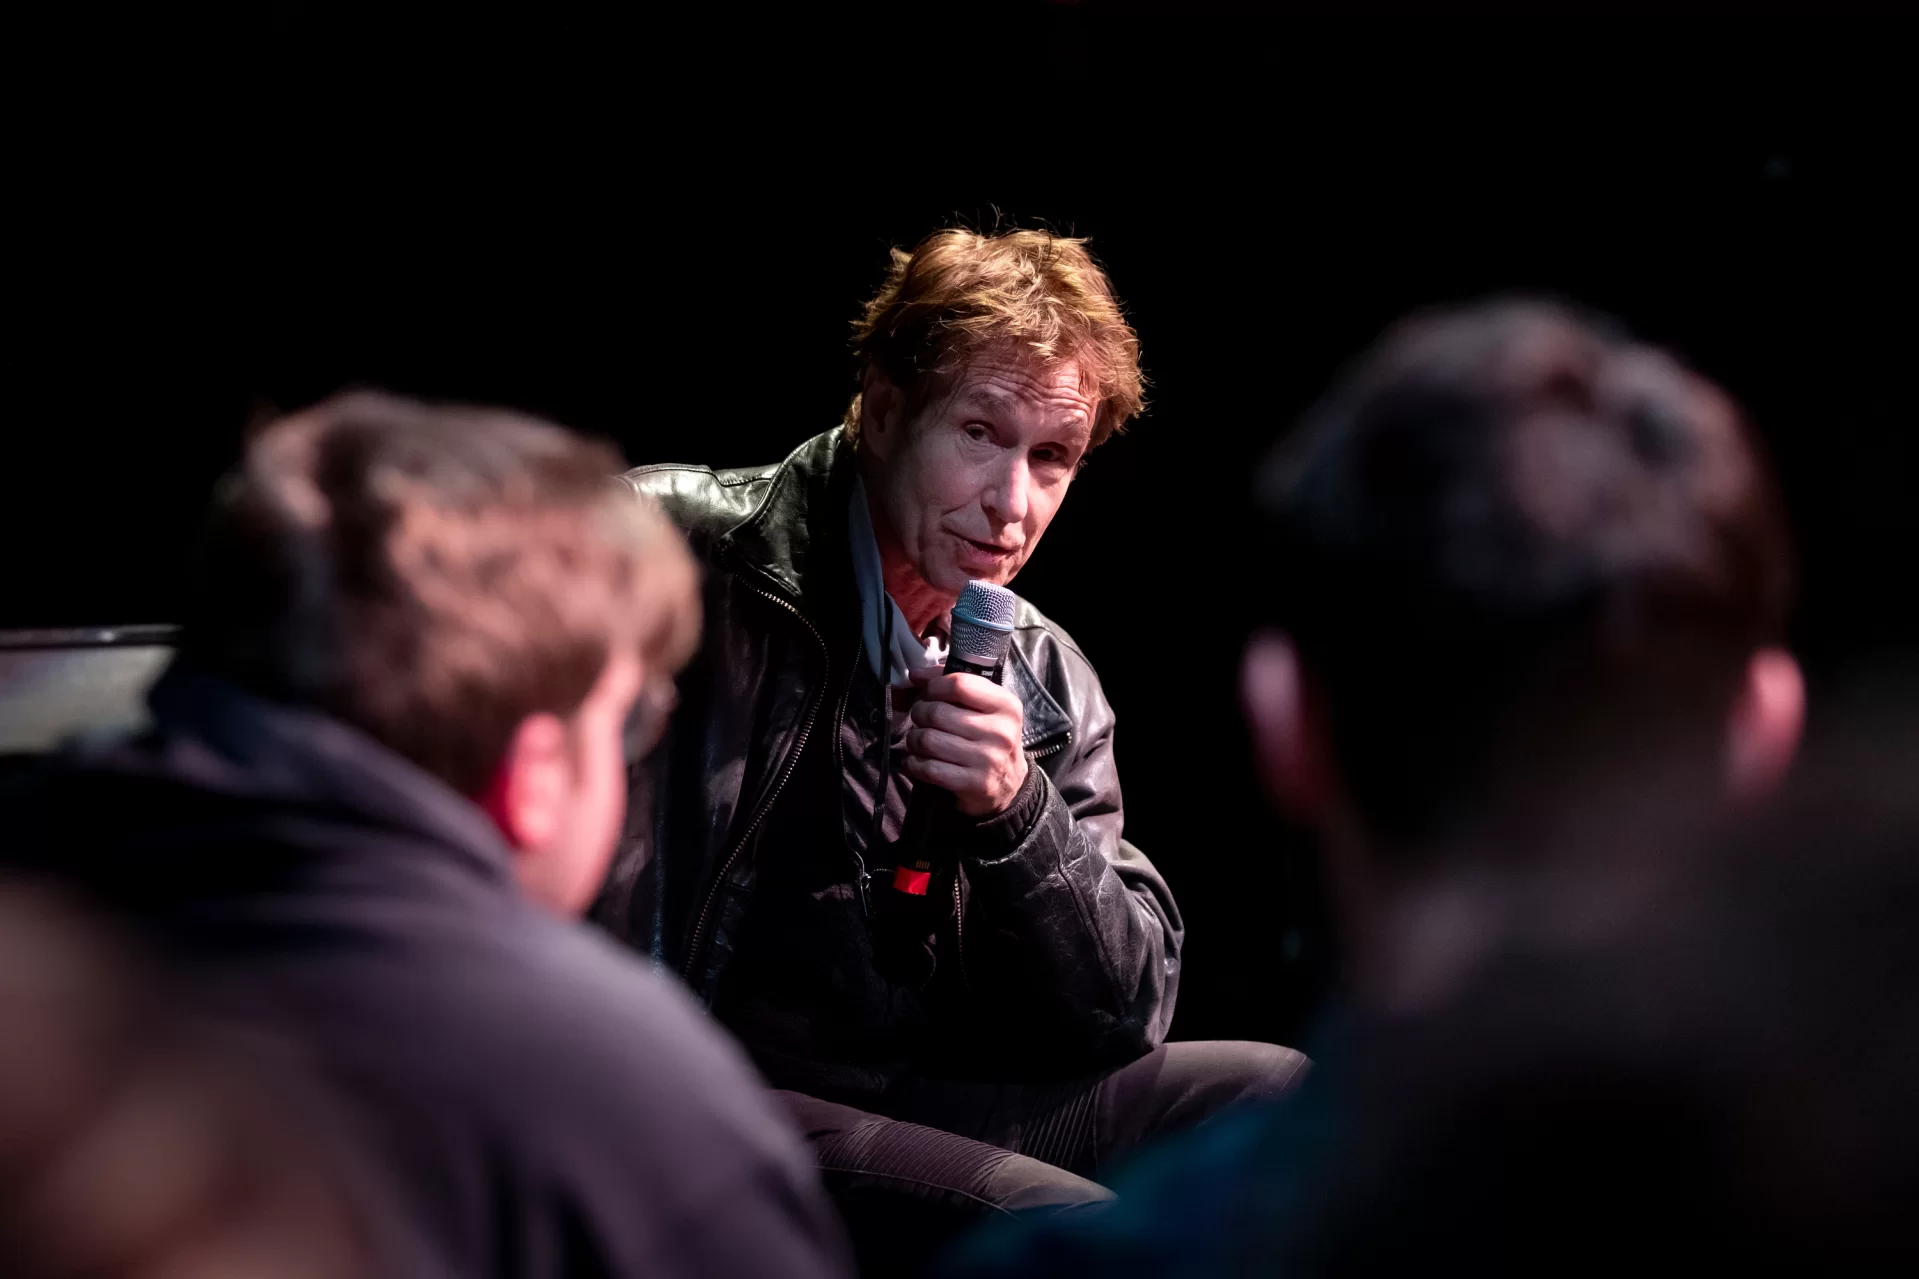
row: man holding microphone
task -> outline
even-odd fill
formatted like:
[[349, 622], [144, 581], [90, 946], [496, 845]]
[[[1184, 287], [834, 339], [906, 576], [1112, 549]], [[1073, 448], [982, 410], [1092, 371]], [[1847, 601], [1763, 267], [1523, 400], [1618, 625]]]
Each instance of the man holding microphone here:
[[[1004, 587], [1032, 555], [1088, 454], [1141, 408], [1138, 344], [1106, 276], [1078, 241], [1026, 230], [989, 236], [947, 229], [902, 252], [855, 327], [862, 382], [839, 427], [804, 442], [779, 465], [736, 471], [673, 465], [641, 467], [626, 478], [681, 526], [704, 568], [706, 635], [680, 686], [682, 709], [661, 749], [633, 774], [636, 806], [654, 819], [629, 833], [597, 917], [680, 973], [738, 1037], [802, 1122], [866, 1261], [907, 1262], [984, 1213], [1099, 1201], [1101, 1169], [1146, 1138], [1193, 1123], [1236, 1101], [1282, 1092], [1303, 1069], [1299, 1055], [1267, 1044], [1165, 1044], [1177, 985], [1182, 923], [1164, 879], [1124, 837], [1111, 711], [1092, 666], [1073, 639], [1011, 592], [979, 591], [954, 610], [969, 581]], [[981, 635], [1003, 637], [973, 665], [998, 679], [948, 663]]]

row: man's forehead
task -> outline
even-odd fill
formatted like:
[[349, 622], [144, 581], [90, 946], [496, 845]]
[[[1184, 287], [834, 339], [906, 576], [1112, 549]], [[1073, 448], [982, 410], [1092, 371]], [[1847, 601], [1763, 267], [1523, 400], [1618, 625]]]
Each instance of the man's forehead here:
[[997, 352], [985, 352], [968, 361], [956, 374], [951, 392], [958, 401], [1001, 410], [1037, 408], [1053, 412], [1074, 412], [1090, 418], [1096, 409], [1095, 393], [1078, 362], [1071, 359], [1049, 362]]

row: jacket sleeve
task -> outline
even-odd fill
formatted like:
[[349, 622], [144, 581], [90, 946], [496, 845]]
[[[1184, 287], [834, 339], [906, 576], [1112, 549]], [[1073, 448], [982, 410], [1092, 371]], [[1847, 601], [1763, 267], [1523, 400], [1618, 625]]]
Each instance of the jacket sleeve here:
[[1041, 1050], [1067, 1068], [1095, 1068], [1134, 1059], [1164, 1040], [1173, 1015], [1183, 926], [1168, 886], [1142, 852], [1122, 838], [1123, 810], [1112, 746], [1114, 716], [1095, 680], [1088, 680], [1070, 745], [1050, 770], [1033, 758], [1026, 783], [1008, 810], [957, 835], [962, 898], [957, 939], [962, 977], [978, 1017], [1017, 1033], [1029, 1050]]

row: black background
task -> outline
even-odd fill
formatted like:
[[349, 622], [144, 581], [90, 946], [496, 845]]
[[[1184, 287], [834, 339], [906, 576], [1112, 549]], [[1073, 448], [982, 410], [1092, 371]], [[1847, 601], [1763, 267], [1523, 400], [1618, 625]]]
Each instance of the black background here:
[[946, 221], [1036, 223], [1091, 237], [1135, 317], [1152, 386], [1150, 414], [1094, 457], [1019, 587], [1083, 642], [1118, 709], [1130, 832], [1170, 877], [1191, 929], [1179, 1035], [1293, 1038], [1324, 979], [1328, 938], [1305, 843], [1264, 814], [1234, 707], [1235, 665], [1259, 571], [1238, 549], [1249, 468], [1355, 351], [1407, 308], [1509, 290], [1550, 290], [1608, 310], [1726, 384], [1748, 407], [1781, 469], [1804, 551], [1805, 586], [1796, 637], [1819, 694], [1915, 646], [1912, 360], [1913, 101], [1897, 29], [1867, 22], [1733, 14], [1451, 18], [1116, 4], [939, 6], [770, 18], [736, 7], [669, 8], [618, 20], [550, 6], [519, 11], [281, 4], [237, 16], [176, 21], [91, 15], [12, 33], [6, 439], [0, 625], [156, 621], [176, 617], [182, 556], [201, 503], [252, 422], [352, 383], [521, 406], [618, 440], [633, 461], [765, 462], [835, 421], [851, 385], [846, 326], [895, 245]]

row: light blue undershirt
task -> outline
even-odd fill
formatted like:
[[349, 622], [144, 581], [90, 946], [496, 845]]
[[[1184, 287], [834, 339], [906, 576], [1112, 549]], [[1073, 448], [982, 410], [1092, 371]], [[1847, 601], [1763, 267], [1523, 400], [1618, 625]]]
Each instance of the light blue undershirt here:
[[881, 557], [862, 480], [856, 477], [849, 512], [849, 537], [856, 580], [861, 603], [864, 647], [869, 668], [876, 678], [881, 676], [883, 606], [893, 611], [890, 660], [886, 664], [887, 677], [896, 689], [910, 685], [909, 671], [930, 668], [936, 672], [943, 669], [947, 654], [947, 640], [935, 631], [924, 638], [915, 638], [913, 628], [892, 597], [885, 591]]

